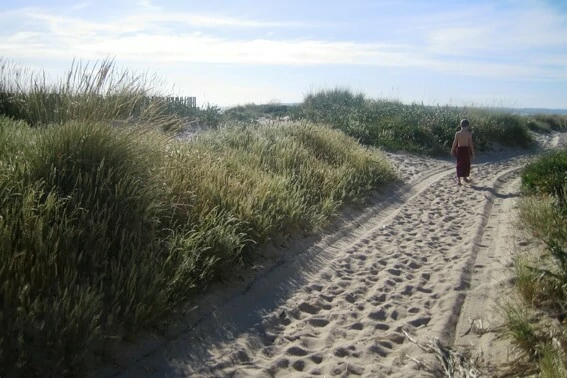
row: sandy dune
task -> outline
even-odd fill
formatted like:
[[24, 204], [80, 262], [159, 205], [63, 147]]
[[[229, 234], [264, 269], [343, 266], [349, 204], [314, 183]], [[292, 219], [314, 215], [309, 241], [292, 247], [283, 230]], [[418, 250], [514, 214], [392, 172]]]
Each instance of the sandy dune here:
[[[438, 337], [444, 345], [470, 349], [483, 357], [486, 366], [506, 361], [511, 353], [506, 341], [497, 339], [494, 331], [500, 323], [498, 307], [511, 293], [510, 280], [513, 252], [525, 245], [512, 228], [514, 202], [518, 197], [519, 171], [532, 157], [524, 151], [501, 150], [487, 155], [481, 155], [472, 169], [473, 183], [458, 187], [455, 183], [453, 162], [388, 153], [405, 184], [374, 196], [372, 206], [365, 210], [351, 210], [323, 237], [310, 237], [280, 245], [270, 250], [272, 258], [257, 269], [257, 273], [225, 286], [214, 287], [200, 299], [201, 306], [179, 317], [175, 325], [162, 332], [143, 335], [135, 344], [117, 346], [113, 352], [113, 361], [97, 372], [96, 376], [129, 377], [349, 377], [427, 377], [440, 375], [429, 371], [437, 359], [409, 341], [404, 332], [421, 342]], [[557, 136], [541, 139], [546, 147], [555, 147], [563, 141]]]

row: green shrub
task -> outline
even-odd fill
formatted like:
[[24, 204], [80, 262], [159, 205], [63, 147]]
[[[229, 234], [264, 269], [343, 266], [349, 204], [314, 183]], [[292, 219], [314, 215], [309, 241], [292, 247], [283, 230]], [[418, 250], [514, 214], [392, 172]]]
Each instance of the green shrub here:
[[535, 325], [532, 319], [532, 315], [530, 309], [525, 307], [519, 306], [508, 305], [504, 308], [507, 321], [508, 334], [512, 337], [512, 342], [516, 349], [529, 359], [533, 358], [537, 355], [538, 351], [537, 349], [540, 338], [536, 324]]
[[518, 115], [495, 112], [485, 119], [484, 122], [479, 122], [478, 126], [475, 126], [475, 130], [477, 130], [483, 134], [487, 141], [500, 144], [506, 146], [517, 146], [525, 148], [529, 147], [533, 144], [533, 139], [529, 132], [525, 122], [525, 119]]
[[184, 175], [187, 185], [195, 189], [195, 196], [206, 199], [208, 207], [218, 207], [226, 209], [250, 226], [254, 233], [252, 239], [261, 242], [270, 237], [274, 232], [288, 234], [301, 229], [310, 229], [321, 225], [321, 220], [332, 214], [342, 202], [350, 201], [366, 196], [373, 187], [391, 181], [394, 177], [392, 169], [383, 158], [377, 158], [376, 153], [364, 150], [354, 141], [338, 131], [309, 125], [288, 124], [268, 126], [229, 128], [200, 135], [188, 146], [179, 146], [182, 167], [191, 167], [192, 171]]
[[[0, 223], [2, 260], [6, 262], [0, 272], [1, 296], [5, 300], [1, 309], [2, 375], [19, 374], [29, 376], [50, 374], [75, 375], [88, 347], [104, 332], [121, 328], [133, 330], [150, 323], [167, 311], [166, 280], [172, 269], [156, 263], [159, 245], [155, 237], [159, 209], [155, 205], [159, 202], [142, 182], [148, 175], [131, 163], [148, 153], [145, 149], [134, 155], [135, 141], [132, 134], [121, 134], [110, 127], [71, 125], [28, 133], [27, 140], [14, 140], [15, 145], [28, 144], [34, 147], [13, 153], [24, 155], [2, 161]], [[3, 120], [3, 128], [12, 128]]]
[[566, 188], [565, 175], [567, 171], [567, 150], [547, 153], [531, 163], [523, 170], [521, 177], [526, 196], [520, 200], [518, 208], [519, 223], [546, 248], [534, 251], [527, 256], [516, 259], [516, 287], [527, 305], [537, 308], [538, 312], [537, 318], [528, 319], [524, 312], [512, 307], [507, 311], [508, 319], [507, 328], [517, 346], [524, 352], [524, 359], [528, 360], [528, 367], [543, 376], [552, 377], [561, 377], [565, 375], [567, 363], [564, 354], [567, 337], [564, 325], [551, 320], [556, 317], [561, 321], [567, 307], [567, 210], [565, 195]]
[[531, 122], [540, 125], [544, 125], [544, 127], [554, 131], [564, 131], [567, 127], [567, 115], [549, 114], [536, 114], [529, 118]]
[[485, 150], [495, 143], [511, 146], [530, 147], [534, 141], [529, 132], [525, 119], [519, 116], [483, 109], [475, 109], [427, 106], [418, 104], [405, 105], [399, 102], [367, 99], [361, 94], [354, 94], [347, 90], [335, 89], [307, 95], [298, 108], [302, 117], [310, 121], [327, 124], [340, 130], [364, 144], [428, 155], [444, 155], [448, 154], [461, 118], [467, 118], [471, 121], [476, 149]]
[[292, 106], [274, 103], [267, 104], [249, 104], [236, 106], [226, 110], [223, 115], [227, 122], [247, 123], [251, 124], [256, 122], [259, 118], [266, 118], [276, 120], [280, 118], [292, 115]]
[[534, 119], [527, 119], [526, 122], [527, 127], [532, 131], [537, 133], [548, 134], [552, 132], [553, 130], [549, 124], [540, 120]]
[[332, 90], [324, 90], [317, 93], [308, 94], [301, 105], [302, 114], [307, 120], [332, 125], [341, 129], [345, 128], [348, 123], [349, 115], [358, 109], [363, 109], [365, 105], [365, 97], [362, 93], [355, 94], [345, 89], [336, 88]]
[[549, 153], [537, 160], [527, 165], [521, 175], [522, 187], [529, 193], [549, 194], [564, 200], [565, 196], [565, 186], [567, 183], [567, 150], [563, 150]]
[[[539, 361], [540, 376], [543, 378], [561, 378], [567, 376], [567, 368], [564, 363], [565, 357], [563, 347], [553, 342], [546, 342], [540, 349], [541, 357]], [[563, 341], [566, 339], [564, 334], [560, 336]]]

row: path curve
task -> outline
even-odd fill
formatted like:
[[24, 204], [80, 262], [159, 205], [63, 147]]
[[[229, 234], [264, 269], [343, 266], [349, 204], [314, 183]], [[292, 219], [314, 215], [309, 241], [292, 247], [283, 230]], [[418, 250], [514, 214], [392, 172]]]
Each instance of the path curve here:
[[[349, 376], [382, 377], [434, 376], [414, 361], [434, 364], [434, 357], [426, 354], [404, 336], [404, 331], [418, 339], [440, 338], [447, 345], [472, 341], [462, 337], [467, 331], [468, 318], [475, 315], [478, 298], [471, 294], [484, 276], [495, 278], [490, 262], [502, 241], [498, 228], [505, 220], [502, 210], [508, 211], [517, 195], [518, 173], [532, 156], [508, 151], [477, 161], [472, 172], [473, 183], [458, 187], [453, 180], [454, 170], [452, 162], [401, 155], [388, 154], [406, 183], [388, 193], [375, 195], [373, 206], [359, 215], [346, 215], [335, 231], [319, 239], [308, 239], [289, 244], [286, 258], [276, 254], [275, 262], [241, 286], [217, 290], [202, 299], [203, 306], [184, 318], [184, 323], [160, 335], [153, 334], [130, 348], [121, 348], [122, 367], [108, 367], [100, 370], [98, 376], [131, 377], [255, 377], [272, 377]], [[481, 294], [480, 300], [485, 300], [489, 290]], [[556, 146], [558, 141], [552, 140], [547, 144]]]

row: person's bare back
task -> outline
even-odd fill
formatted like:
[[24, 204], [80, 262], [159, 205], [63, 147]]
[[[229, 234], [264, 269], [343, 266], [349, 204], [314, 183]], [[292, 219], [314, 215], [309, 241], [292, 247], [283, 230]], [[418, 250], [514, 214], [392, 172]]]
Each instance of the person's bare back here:
[[469, 122], [467, 119], [463, 119], [460, 124], [461, 128], [456, 134], [451, 149], [451, 155], [457, 158], [457, 175], [458, 185], [461, 185], [461, 177], [464, 177], [466, 182], [470, 182], [469, 176], [470, 174], [471, 158], [475, 158], [475, 155], [472, 134], [469, 130]]
[[455, 133], [455, 139], [457, 143], [457, 147], [473, 147], [472, 144], [472, 134], [467, 130], [463, 129]]
[[472, 134], [469, 129], [469, 124], [468, 120], [463, 120], [461, 123], [461, 129], [455, 133], [455, 137], [451, 149], [451, 155], [456, 157], [456, 152], [458, 147], [469, 147], [471, 156], [474, 157], [475, 155], [473, 140]]

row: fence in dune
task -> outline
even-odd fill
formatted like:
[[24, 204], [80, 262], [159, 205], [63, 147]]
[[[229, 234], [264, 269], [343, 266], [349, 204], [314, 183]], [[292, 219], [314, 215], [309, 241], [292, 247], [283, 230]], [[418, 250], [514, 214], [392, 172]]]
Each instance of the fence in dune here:
[[196, 102], [196, 97], [170, 96], [161, 97], [159, 96], [152, 96], [147, 99], [148, 102], [154, 101], [156, 100], [165, 102], [168, 114], [174, 114], [183, 117], [190, 116], [194, 115], [197, 109]]

